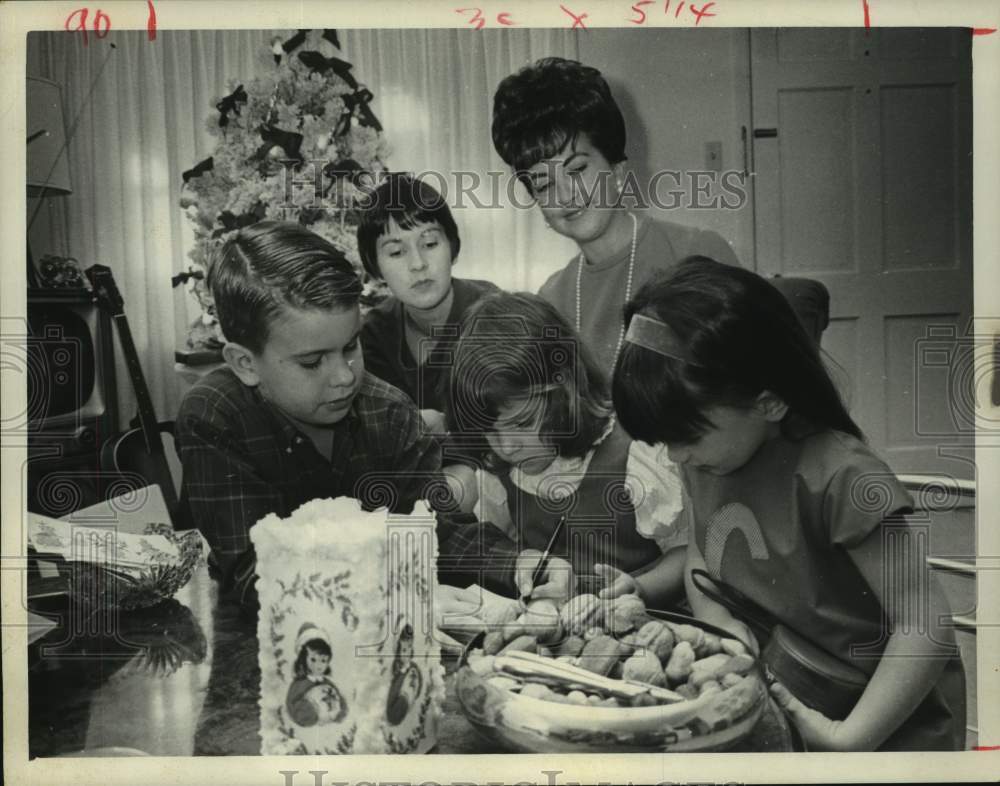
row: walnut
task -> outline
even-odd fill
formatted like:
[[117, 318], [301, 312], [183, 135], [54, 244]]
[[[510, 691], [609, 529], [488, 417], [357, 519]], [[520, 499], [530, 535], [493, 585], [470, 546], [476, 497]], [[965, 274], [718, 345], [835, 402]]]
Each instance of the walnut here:
[[700, 660], [696, 660], [692, 665], [690, 680], [691, 684], [697, 688], [708, 681], [717, 679], [721, 674], [720, 669], [726, 665], [732, 658], [724, 653], [719, 653]]
[[573, 635], [566, 638], [563, 642], [556, 646], [554, 651], [558, 657], [568, 656], [573, 659], [580, 654], [584, 647], [585, 642], [582, 637]]
[[562, 639], [562, 625], [556, 604], [550, 600], [544, 599], [538, 599], [530, 602], [525, 610], [517, 620], [527, 633], [534, 635], [541, 643], [552, 643]]
[[498, 653], [502, 655], [514, 651], [523, 651], [537, 653], [537, 640], [534, 636], [526, 635], [522, 635], [512, 640]]
[[633, 655], [624, 662], [623, 669], [623, 678], [643, 682], [663, 687], [666, 683], [663, 667], [659, 659], [649, 648]]
[[661, 663], [665, 666], [675, 645], [674, 634], [666, 624], [657, 620], [651, 620], [641, 627], [636, 636], [636, 645], [648, 649], [654, 653]]
[[621, 634], [640, 626], [647, 617], [644, 601], [636, 595], [626, 595], [613, 599], [608, 605], [605, 612], [605, 626], [611, 633]]
[[606, 677], [614, 666], [627, 651], [627, 647], [608, 635], [602, 634], [587, 641], [578, 659], [579, 665], [583, 668]]
[[674, 647], [665, 670], [665, 675], [670, 682], [674, 684], [686, 682], [691, 673], [692, 666], [695, 660], [695, 652], [689, 641], [681, 641]]

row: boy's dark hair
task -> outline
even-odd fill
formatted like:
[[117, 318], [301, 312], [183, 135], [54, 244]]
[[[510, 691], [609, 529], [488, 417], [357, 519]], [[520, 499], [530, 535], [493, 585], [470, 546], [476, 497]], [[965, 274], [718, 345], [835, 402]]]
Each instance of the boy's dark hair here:
[[228, 341], [238, 343], [259, 354], [268, 340], [271, 321], [285, 308], [304, 309], [347, 309], [357, 305], [362, 291], [362, 284], [351, 264], [340, 250], [331, 243], [303, 226], [290, 222], [262, 221], [240, 230], [227, 240], [215, 256], [209, 268], [207, 280], [223, 333]]
[[[309, 640], [302, 646], [297, 656], [294, 666], [294, 671], [297, 676], [302, 677], [308, 675], [308, 669], [306, 664], [307, 656], [307, 651], [311, 650], [332, 659], [332, 650], [328, 642], [321, 638], [317, 637]], [[328, 674], [331, 669], [329, 663], [326, 670]]]
[[495, 150], [527, 185], [525, 170], [539, 162], [557, 155], [566, 145], [574, 142], [580, 133], [585, 133], [590, 141], [612, 165], [626, 160], [625, 148], [626, 136], [624, 118], [599, 70], [565, 58], [550, 57], [542, 59], [503, 79], [494, 95], [492, 135]]
[[446, 201], [438, 191], [429, 184], [406, 173], [393, 173], [367, 196], [367, 207], [362, 211], [357, 231], [358, 250], [364, 268], [368, 274], [381, 280], [382, 276], [378, 263], [377, 240], [388, 231], [390, 218], [399, 228], [407, 230], [422, 224], [437, 223], [445, 233], [450, 245], [452, 262], [458, 257], [461, 243], [457, 226]]
[[496, 292], [482, 298], [468, 310], [462, 320], [459, 340], [455, 346], [447, 391], [446, 419], [450, 431], [456, 434], [482, 434], [494, 428], [501, 408], [517, 398], [528, 395], [535, 399], [526, 414], [533, 414], [535, 405], [541, 407], [540, 433], [544, 441], [556, 448], [559, 455], [567, 457], [583, 457], [601, 434], [612, 414], [606, 378], [567, 322], [547, 301], [533, 294]]
[[814, 427], [834, 429], [863, 440], [863, 434], [846, 409], [813, 341], [806, 333], [787, 300], [773, 285], [754, 272], [698, 256], [686, 259], [670, 273], [643, 286], [625, 308], [626, 325], [639, 313], [668, 324], [689, 356], [687, 363], [626, 341], [616, 364], [612, 385], [614, 405], [622, 425], [632, 437], [651, 444], [670, 443], [684, 445], [695, 441], [713, 426], [704, 410], [717, 405], [747, 409], [765, 389], [780, 397], [789, 407], [789, 413]]

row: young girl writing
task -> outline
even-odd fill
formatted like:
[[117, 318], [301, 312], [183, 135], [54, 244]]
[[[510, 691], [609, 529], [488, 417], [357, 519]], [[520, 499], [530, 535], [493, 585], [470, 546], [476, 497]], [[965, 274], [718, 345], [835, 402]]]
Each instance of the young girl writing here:
[[488, 449], [483, 469], [466, 476], [459, 505], [505, 531], [522, 548], [541, 553], [562, 516], [567, 518], [552, 554], [568, 560], [576, 574], [595, 576], [595, 566], [608, 564], [640, 577], [646, 572], [657, 577], [659, 595], [669, 599], [682, 595], [685, 531], [677, 522], [682, 506], [680, 480], [664, 452], [631, 440], [618, 425], [612, 412], [606, 379], [567, 323], [549, 303], [535, 295], [494, 293], [475, 303], [463, 320], [448, 387], [447, 420], [453, 435], [483, 435]]
[[[691, 523], [686, 578], [688, 596], [695, 615], [738, 633], [746, 633], [727, 611], [696, 588], [689, 572], [697, 567], [740, 591], [788, 628], [870, 676], [863, 693], [846, 719], [836, 722], [808, 708], [781, 685], [774, 685], [775, 696], [790, 714], [811, 750], [920, 750], [961, 748], [964, 738], [964, 678], [950, 631], [937, 625], [948, 610], [937, 584], [921, 565], [903, 565], [896, 544], [910, 536], [905, 518], [912, 500], [888, 467], [865, 445], [861, 431], [848, 414], [813, 345], [778, 291], [754, 273], [698, 257], [682, 264], [664, 280], [645, 286], [627, 306], [628, 332], [614, 378], [613, 399], [623, 427], [636, 439], [667, 447], [671, 459], [681, 465]], [[632, 588], [625, 576], [614, 587], [616, 593]], [[887, 587], [889, 576], [913, 578]]]

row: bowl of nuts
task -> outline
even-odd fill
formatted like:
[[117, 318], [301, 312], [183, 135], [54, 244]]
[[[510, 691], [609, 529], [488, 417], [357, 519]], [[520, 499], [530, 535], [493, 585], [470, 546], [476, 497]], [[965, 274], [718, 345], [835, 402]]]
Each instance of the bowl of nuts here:
[[457, 697], [465, 715], [479, 733], [509, 749], [531, 752], [668, 752], [725, 750], [748, 735], [759, 719], [768, 700], [762, 667], [743, 642], [715, 627], [684, 615], [647, 609], [636, 595], [601, 601], [595, 595], [578, 595], [561, 606], [543, 599], [485, 621], [488, 628], [467, 644], [455, 676]]

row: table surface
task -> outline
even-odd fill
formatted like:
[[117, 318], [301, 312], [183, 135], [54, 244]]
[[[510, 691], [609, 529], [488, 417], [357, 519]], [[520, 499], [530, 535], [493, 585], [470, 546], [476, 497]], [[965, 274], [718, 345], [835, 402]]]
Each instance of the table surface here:
[[[259, 672], [255, 622], [242, 617], [234, 606], [218, 603], [216, 584], [201, 567], [174, 599], [154, 608], [88, 618], [74, 637], [62, 625], [34, 644], [29, 657], [29, 755], [45, 757], [107, 747], [135, 749], [153, 755], [259, 755], [258, 714]], [[452, 754], [504, 752], [475, 732], [460, 710], [449, 676], [436, 753]], [[771, 703], [752, 733], [734, 751], [791, 751], [790, 729], [781, 714]], [[449, 673], [454, 667], [454, 660], [445, 660]]]

